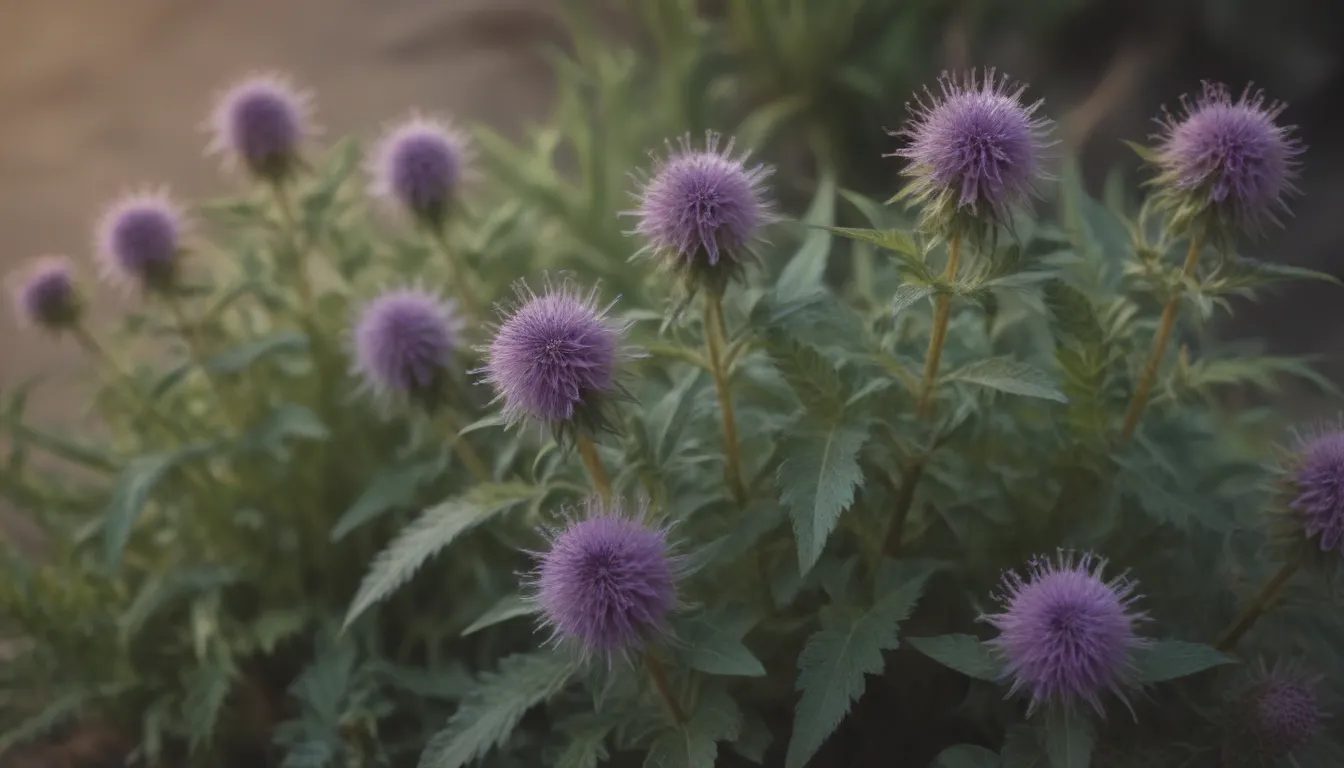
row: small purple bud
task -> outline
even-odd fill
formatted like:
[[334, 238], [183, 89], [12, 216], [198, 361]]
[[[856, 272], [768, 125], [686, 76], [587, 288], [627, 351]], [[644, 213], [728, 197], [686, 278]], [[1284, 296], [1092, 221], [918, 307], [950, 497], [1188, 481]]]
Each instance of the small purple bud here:
[[369, 171], [372, 178], [371, 194], [386, 200], [408, 213], [419, 223], [436, 230], [441, 228], [458, 193], [466, 171], [469, 157], [469, 146], [466, 136], [446, 123], [419, 117], [413, 117], [389, 129], [379, 141], [371, 156]]
[[1306, 443], [1299, 452], [1296, 479], [1296, 498], [1290, 503], [1301, 524], [1301, 529], [1308, 539], [1319, 538], [1318, 545], [1322, 552], [1344, 556], [1344, 431], [1331, 431], [1320, 435]]
[[83, 306], [77, 289], [72, 262], [64, 256], [44, 256], [35, 260], [24, 269], [12, 276], [13, 300], [20, 324], [56, 331], [72, 327], [80, 322]]
[[550, 551], [536, 554], [538, 564], [534, 574], [534, 599], [540, 607], [544, 624], [550, 628], [554, 640], [573, 642], [584, 656], [598, 655], [611, 657], [639, 650], [667, 631], [667, 620], [677, 603], [676, 581], [679, 561], [669, 553], [667, 530], [651, 527], [647, 521], [647, 503], [634, 515], [626, 515], [619, 500], [607, 506], [595, 496], [586, 500], [583, 514], [550, 533]]
[[1224, 84], [1205, 82], [1200, 96], [1193, 100], [1182, 96], [1180, 117], [1165, 113], [1159, 122], [1163, 125], [1150, 161], [1159, 172], [1152, 183], [1158, 188], [1156, 199], [1172, 215], [1174, 224], [1184, 227], [1199, 219], [1206, 219], [1208, 225], [1229, 227], [1252, 233], [1261, 231], [1266, 221], [1278, 224], [1276, 210], [1287, 211], [1286, 197], [1296, 191], [1293, 183], [1303, 145], [1292, 136], [1293, 127], [1275, 124], [1286, 106], [1278, 102], [1266, 103], [1264, 93], [1248, 86], [1235, 102]]
[[1289, 664], [1281, 663], [1268, 670], [1262, 661], [1251, 682], [1234, 703], [1232, 724], [1233, 729], [1227, 745], [1234, 757], [1237, 751], [1256, 758], [1278, 759], [1286, 757], [1299, 748], [1304, 746], [1316, 736], [1325, 717], [1317, 690], [1320, 678]]
[[432, 407], [437, 404], [441, 389], [450, 373], [454, 353], [458, 347], [461, 324], [453, 303], [423, 290], [406, 288], [386, 292], [366, 304], [361, 311], [352, 332], [353, 370], [375, 394], [381, 397], [393, 399], [407, 398]]
[[1136, 635], [1135, 627], [1145, 616], [1133, 610], [1135, 584], [1123, 576], [1103, 581], [1102, 574], [1107, 561], [1086, 553], [1076, 560], [1063, 552], [1053, 560], [1040, 557], [1030, 563], [1026, 579], [1013, 572], [1004, 576], [1003, 612], [981, 617], [1001, 632], [990, 644], [1001, 653], [1012, 681], [1012, 692], [1025, 691], [1031, 695], [1031, 710], [1048, 703], [1070, 706], [1083, 701], [1101, 712], [1101, 695], [1108, 691], [1122, 697], [1132, 670], [1132, 653], [1147, 643]]
[[133, 286], [147, 292], [169, 292], [176, 284], [182, 247], [182, 239], [186, 226], [182, 211], [166, 192], [129, 194], [115, 201], [105, 210], [97, 229], [96, 239], [102, 274], [110, 283]]
[[594, 287], [586, 292], [567, 280], [558, 286], [548, 282], [544, 293], [536, 295], [523, 283], [517, 284], [517, 303], [506, 311], [493, 341], [488, 348], [486, 365], [475, 372], [494, 388], [497, 400], [502, 401], [504, 418], [511, 424], [530, 418], [563, 432], [570, 427], [593, 427], [603, 425], [602, 407], [611, 396], [618, 394], [617, 366], [628, 353], [621, 345], [629, 324], [614, 322], [608, 315], [615, 301], [603, 307], [598, 305], [598, 289]]
[[313, 130], [310, 121], [310, 95], [295, 89], [287, 77], [277, 74], [264, 74], [247, 78], [228, 89], [218, 100], [210, 121], [212, 136], [210, 151], [224, 156], [229, 162], [240, 165], [258, 178], [271, 183], [280, 183], [288, 179], [301, 165], [301, 147]]
[[1011, 209], [1036, 193], [1036, 183], [1045, 177], [1043, 169], [1044, 152], [1053, 144], [1048, 137], [1052, 121], [1035, 115], [1042, 103], [1023, 104], [1021, 99], [1027, 87], [989, 69], [979, 78], [973, 69], [960, 78], [945, 72], [939, 80], [940, 94], [925, 90], [909, 108], [913, 115], [903, 129], [892, 134], [907, 138], [908, 145], [892, 154], [909, 160], [903, 173], [909, 180], [899, 196], [922, 206], [921, 222], [926, 229], [940, 232], [1007, 220]]
[[676, 148], [668, 141], [666, 158], [653, 157], [652, 175], [638, 175], [637, 209], [622, 213], [639, 220], [633, 233], [643, 236], [648, 242], [643, 251], [666, 259], [673, 267], [697, 273], [720, 271], [730, 276], [740, 272], [752, 243], [759, 239], [762, 228], [775, 219], [763, 185], [774, 170], [760, 163], [748, 168], [749, 150], [734, 157], [735, 140], [731, 139], [720, 149], [720, 135], [707, 131], [704, 150], [694, 148], [688, 135], [682, 136]]

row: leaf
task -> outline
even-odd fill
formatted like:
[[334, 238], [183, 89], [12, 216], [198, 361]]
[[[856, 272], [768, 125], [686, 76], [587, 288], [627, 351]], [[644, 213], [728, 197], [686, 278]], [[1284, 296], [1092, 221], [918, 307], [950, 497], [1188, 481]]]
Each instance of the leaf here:
[[120, 467], [113, 457], [95, 447], [85, 445], [64, 437], [31, 427], [21, 421], [16, 416], [3, 419], [0, 424], [9, 431], [16, 443], [23, 442], [30, 443], [60, 458], [85, 467], [107, 473], [116, 473]]
[[113, 568], [118, 567], [126, 544], [156, 485], [182, 462], [202, 454], [206, 449], [202, 446], [189, 446], [179, 451], [142, 456], [132, 461], [121, 473], [106, 512], [106, 521], [104, 527], [104, 550], [107, 561]]
[[246, 370], [258, 360], [279, 352], [296, 352], [305, 350], [310, 346], [307, 335], [293, 331], [282, 331], [247, 343], [221, 353], [207, 361], [205, 367], [213, 373], [230, 374]]
[[773, 735], [767, 723], [758, 715], [748, 712], [744, 718], [742, 732], [732, 745], [733, 750], [742, 757], [758, 765], [763, 764], [767, 751], [773, 741]]
[[352, 602], [344, 623], [346, 628], [372, 605], [383, 600], [413, 576], [423, 563], [453, 542], [457, 537], [488, 519], [517, 505], [544, 496], [544, 487], [520, 483], [478, 485], [465, 495], [450, 499], [425, 511], [418, 519], [407, 525], [387, 547], [375, 557]]
[[920, 652], [941, 664], [974, 679], [996, 683], [1001, 677], [1001, 665], [990, 651], [989, 647], [973, 636], [962, 633], [930, 637], [908, 638], [906, 642]]
[[936, 287], [928, 284], [904, 283], [897, 288], [893, 297], [891, 305], [891, 314], [894, 319], [918, 302], [936, 293]]
[[735, 741], [741, 731], [743, 719], [740, 709], [726, 693], [713, 689], [703, 692], [686, 726], [667, 731], [651, 744], [643, 764], [644, 768], [714, 768], [718, 754], [717, 741]]
[[823, 627], [809, 637], [799, 657], [799, 674], [796, 687], [801, 693], [795, 712], [794, 729], [789, 743], [785, 762], [786, 768], [803, 768], [845, 717], [852, 703], [861, 696], [866, 686], [866, 675], [879, 673], [883, 668], [882, 652], [899, 646], [899, 624], [909, 616], [922, 593], [929, 571], [924, 571], [922, 575], [916, 575], [869, 610], [856, 616], [851, 610], [830, 606], [822, 610]]
[[1051, 768], [1089, 768], [1095, 739], [1092, 723], [1083, 715], [1070, 707], [1055, 707], [1048, 712], [1045, 727], [1045, 747]]
[[1137, 680], [1144, 684], [1152, 684], [1189, 676], [1214, 667], [1235, 663], [1236, 660], [1207, 645], [1174, 640], [1159, 640], [1136, 652]]
[[870, 243], [882, 249], [912, 257], [922, 258], [922, 253], [917, 243], [909, 233], [903, 230], [895, 229], [880, 230], [837, 227], [832, 227], [829, 231], [833, 234], [855, 240]]
[[504, 597], [461, 632], [461, 636], [467, 636], [486, 628], [517, 617], [535, 614], [539, 611], [539, 607], [532, 601], [520, 595], [515, 594]]
[[204, 664], [192, 670], [185, 681], [185, 696], [183, 700], [182, 713], [191, 751], [195, 753], [213, 742], [215, 731], [232, 686], [237, 669], [227, 652], [218, 652], [208, 657]]
[[288, 461], [291, 455], [288, 441], [296, 439], [319, 441], [329, 437], [330, 433], [319, 417], [310, 409], [302, 405], [288, 403], [277, 406], [244, 434], [241, 441], [241, 448], [248, 453], [260, 453], [280, 462]]
[[440, 459], [435, 459], [411, 465], [395, 465], [383, 468], [372, 478], [364, 491], [336, 522], [330, 533], [330, 540], [334, 542], [340, 541], [353, 530], [391, 510], [405, 506], [412, 502], [421, 486], [443, 470], [444, 464]]
[[863, 476], [858, 456], [868, 436], [868, 428], [836, 422], [828, 431], [802, 435], [789, 441], [783, 451], [784, 459], [777, 472], [781, 503], [790, 511], [797, 543], [800, 574], [806, 575], [821, 555], [827, 539], [838, 523], [840, 516], [852, 503]]
[[712, 675], [757, 677], [766, 675], [766, 669], [744, 644], [742, 638], [747, 627], [743, 626], [739, 630], [721, 616], [714, 620], [707, 619], [689, 622], [678, 632], [678, 636], [686, 645], [685, 663], [692, 668]]
[[984, 747], [973, 745], [962, 744], [952, 746], [943, 750], [935, 760], [933, 768], [1000, 768], [1000, 759], [998, 754]]
[[847, 397], [846, 388], [834, 365], [813, 348], [775, 332], [767, 341], [767, 350], [775, 366], [806, 409], [821, 421], [831, 421], [839, 417]]
[[776, 294], [781, 301], [788, 301], [822, 291], [824, 287], [824, 277], [832, 240], [827, 229], [834, 223], [836, 195], [836, 179], [833, 171], [825, 170], [810, 205], [802, 220], [804, 224], [815, 228], [808, 232], [800, 248], [783, 270], [775, 284]]
[[567, 730], [571, 735], [570, 742], [560, 754], [555, 763], [555, 768], [596, 768], [609, 757], [609, 753], [605, 742], [609, 734], [615, 727], [614, 723], [587, 717], [581, 725]]
[[224, 587], [238, 582], [242, 576], [236, 567], [209, 564], [170, 570], [167, 574], [156, 574], [145, 581], [135, 599], [118, 621], [122, 630], [128, 636], [133, 636], [164, 607], [184, 597]]
[[574, 662], [549, 652], [539, 652], [530, 654], [514, 654], [502, 660], [499, 671], [483, 673], [476, 688], [452, 716], [446, 728], [430, 740], [419, 762], [419, 768], [458, 768], [481, 758], [506, 741], [528, 710], [554, 696], [567, 686], [578, 669]]
[[1028, 364], [1003, 357], [997, 357], [971, 363], [946, 375], [945, 381], [963, 381], [1011, 394], [1051, 400], [1066, 404], [1069, 400], [1055, 385], [1047, 374]]

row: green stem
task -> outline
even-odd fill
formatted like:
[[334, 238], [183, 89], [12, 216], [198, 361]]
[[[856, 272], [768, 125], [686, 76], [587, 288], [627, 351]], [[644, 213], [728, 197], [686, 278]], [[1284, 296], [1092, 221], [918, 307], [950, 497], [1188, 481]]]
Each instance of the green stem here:
[[230, 427], [238, 429], [242, 423], [232, 402], [226, 395], [225, 390], [208, 366], [208, 354], [199, 332], [199, 326], [189, 321], [177, 297], [170, 294], [165, 297], [165, 301], [177, 327], [178, 333], [187, 347], [190, 359], [206, 379], [212, 392], [219, 404], [221, 411]]
[[601, 497], [604, 502], [610, 502], [613, 494], [610, 480], [597, 452], [596, 447], [591, 438], [581, 434], [576, 439], [577, 449], [590, 477], [594, 489]]
[[307, 267], [307, 249], [301, 241], [296, 219], [287, 189], [283, 184], [277, 183], [272, 186], [274, 195], [292, 252], [292, 267], [306, 322], [316, 326], [318, 318], [316, 301]]
[[135, 387], [134, 381], [128, 372], [118, 364], [114, 357], [101, 345], [83, 325], [75, 325], [69, 330], [76, 341], [89, 355], [112, 371], [116, 380], [115, 390], [124, 398], [128, 407], [134, 408], [139, 407], [157, 424], [172, 436], [185, 443], [190, 442], [190, 436], [182, 426], [159, 411], [155, 404]]
[[458, 434], [460, 427], [456, 418], [453, 414], [449, 413], [443, 416], [450, 432], [451, 447], [468, 471], [478, 483], [488, 483], [492, 478], [492, 474], [489, 468], [462, 434]]
[[739, 506], [745, 506], [747, 498], [741, 465], [740, 444], [724, 355], [724, 346], [727, 336], [720, 293], [706, 293], [704, 312], [704, 329], [706, 344], [706, 352], [721, 409], [725, 459], [725, 478], [733, 497]]
[[1241, 639], [1269, 609], [1277, 600], [1286, 585], [1299, 569], [1298, 562], [1287, 562], [1279, 570], [1243, 608], [1224, 631], [1220, 635], [1215, 645], [1219, 651], [1228, 652], [1235, 648]]
[[688, 722], [683, 710], [672, 692], [666, 672], [661, 662], [649, 652], [645, 652], [643, 656], [644, 665], [660, 696], [663, 700], [677, 726], [682, 727]]
[[444, 257], [450, 269], [450, 280], [456, 284], [456, 295], [468, 315], [478, 319], [484, 318], [485, 314], [480, 304], [471, 272], [457, 250], [452, 247], [448, 240], [446, 229], [441, 226], [428, 228], [430, 239], [435, 247]]
[[[927, 418], [931, 413], [941, 358], [946, 339], [950, 316], [951, 295], [944, 293], [938, 297], [935, 309], [932, 329], [917, 407], [917, 415], [921, 418]], [[960, 234], [952, 234], [949, 240], [949, 256], [943, 277], [945, 281], [955, 280], [960, 260], [962, 240]]]
[[[1139, 380], [1126, 414], [1122, 430], [1122, 440], [1128, 440], [1133, 436], [1149, 398], [1156, 375], [1166, 351], [1167, 346], [1180, 310], [1183, 291], [1177, 290], [1168, 300], [1163, 311], [1153, 346]], [[1195, 273], [1203, 246], [1203, 236], [1194, 236], [1191, 241], [1181, 275], [1183, 281], [1192, 277]]]
[[902, 472], [894, 513], [887, 534], [883, 552], [889, 557], [898, 557], [903, 545], [904, 531], [914, 499], [916, 488], [923, 474], [926, 459], [919, 457], [911, 460]]

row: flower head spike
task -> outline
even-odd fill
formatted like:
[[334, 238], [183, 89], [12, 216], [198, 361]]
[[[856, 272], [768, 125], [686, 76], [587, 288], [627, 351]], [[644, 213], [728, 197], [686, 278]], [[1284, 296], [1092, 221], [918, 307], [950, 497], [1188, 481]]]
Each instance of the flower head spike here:
[[651, 175], [638, 177], [637, 209], [622, 214], [635, 217], [638, 222], [633, 232], [646, 238], [647, 244], [641, 252], [663, 257], [669, 265], [691, 277], [707, 279], [711, 288], [721, 291], [727, 280], [738, 274], [751, 256], [750, 248], [764, 226], [775, 219], [763, 183], [774, 171], [761, 163], [748, 168], [749, 151], [734, 156], [734, 139], [720, 147], [721, 136], [707, 131], [704, 149], [695, 149], [689, 136], [683, 136], [675, 148], [669, 141], [666, 158], [654, 157]]
[[1045, 703], [1071, 706], [1084, 701], [1101, 712], [1101, 695], [1109, 691], [1124, 698], [1124, 688], [1130, 684], [1133, 652], [1147, 643], [1134, 631], [1144, 615], [1133, 610], [1136, 586], [1123, 575], [1107, 581], [1101, 577], [1107, 561], [1086, 553], [1078, 558], [1062, 552], [1054, 559], [1038, 558], [1031, 562], [1025, 578], [1011, 572], [1004, 577], [1003, 613], [981, 617], [1001, 632], [991, 643], [1006, 660], [1006, 672], [1012, 679], [1012, 692], [1025, 691], [1031, 695], [1031, 709]]
[[388, 129], [377, 143], [368, 165], [372, 180], [370, 191], [375, 196], [389, 201], [412, 216], [418, 223], [436, 230], [442, 226], [459, 191], [469, 160], [469, 144], [466, 136], [448, 123], [420, 117], [412, 117]]
[[69, 259], [61, 256], [44, 256], [37, 259], [19, 272], [11, 276], [13, 301], [20, 324], [56, 331], [69, 328], [79, 323], [83, 308], [76, 284], [73, 265]]
[[649, 526], [647, 502], [633, 515], [626, 514], [619, 500], [606, 506], [597, 496], [586, 500], [582, 514], [568, 518], [564, 526], [550, 534], [550, 551], [537, 554], [533, 596], [555, 640], [573, 642], [584, 656], [601, 655], [609, 658], [642, 649], [647, 643], [667, 631], [667, 619], [676, 606], [679, 559], [669, 553], [667, 530]]
[[351, 333], [353, 352], [353, 369], [376, 394], [389, 399], [410, 399], [432, 409], [438, 404], [448, 377], [454, 353], [458, 347], [461, 324], [452, 302], [443, 300], [428, 291], [412, 288], [402, 288], [382, 293], [363, 307]]
[[1292, 136], [1293, 128], [1275, 123], [1285, 108], [1280, 102], [1267, 103], [1263, 93], [1248, 86], [1235, 102], [1225, 85], [1205, 82], [1199, 98], [1182, 97], [1180, 117], [1165, 113], [1160, 120], [1163, 127], [1149, 158], [1158, 173], [1151, 183], [1157, 188], [1156, 202], [1169, 212], [1177, 227], [1187, 227], [1197, 222], [1220, 229], [1236, 229], [1252, 233], [1261, 231], [1266, 221], [1277, 223], [1276, 210], [1287, 210], [1285, 198], [1296, 191], [1293, 183], [1303, 146]]
[[232, 86], [219, 97], [209, 123], [212, 139], [209, 151], [221, 154], [231, 163], [239, 165], [258, 178], [271, 183], [280, 183], [288, 179], [301, 165], [301, 146], [314, 130], [310, 122], [310, 95], [296, 89], [285, 76], [277, 74], [263, 74], [249, 77]]
[[925, 229], [943, 234], [951, 230], [977, 231], [988, 223], [1004, 221], [1012, 208], [1034, 194], [1037, 181], [1043, 178], [1043, 154], [1053, 143], [1048, 138], [1051, 121], [1035, 115], [1042, 102], [1024, 104], [1021, 100], [1026, 88], [989, 69], [980, 78], [973, 70], [960, 77], [945, 72], [939, 80], [940, 94], [926, 90], [909, 109], [913, 116], [903, 129], [892, 134], [907, 138], [908, 145], [892, 154], [909, 160], [903, 172], [909, 180], [899, 196], [922, 206], [921, 222]]
[[1270, 668], [1261, 661], [1233, 705], [1230, 736], [1226, 745], [1229, 755], [1241, 755], [1259, 760], [1273, 760], [1286, 757], [1312, 740], [1319, 731], [1325, 717], [1318, 689], [1321, 678], [1289, 663], [1279, 663]]
[[597, 286], [585, 292], [568, 280], [557, 285], [548, 281], [544, 292], [537, 296], [521, 281], [516, 288], [518, 302], [506, 312], [492, 343], [484, 351], [488, 357], [484, 367], [474, 372], [495, 389], [497, 399], [503, 402], [503, 415], [510, 424], [529, 418], [552, 427], [560, 435], [572, 429], [593, 429], [607, 424], [602, 410], [609, 399], [621, 392], [617, 379], [617, 366], [630, 353], [621, 344], [629, 325], [612, 320], [608, 314], [614, 303], [600, 307]]
[[115, 201], [107, 207], [97, 227], [96, 248], [104, 278], [114, 283], [133, 286], [148, 292], [167, 292], [175, 287], [179, 270], [183, 236], [186, 229], [186, 220], [181, 208], [166, 192], [129, 194]]

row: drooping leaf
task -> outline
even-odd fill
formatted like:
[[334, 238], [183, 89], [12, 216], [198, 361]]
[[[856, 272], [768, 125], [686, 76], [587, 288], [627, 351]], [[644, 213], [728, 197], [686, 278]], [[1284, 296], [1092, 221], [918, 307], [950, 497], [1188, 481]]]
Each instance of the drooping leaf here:
[[546, 492], [543, 487], [520, 483], [477, 486], [463, 496], [451, 499], [428, 509], [416, 520], [406, 526], [388, 546], [375, 557], [353, 600], [345, 620], [347, 627], [368, 608], [384, 599], [412, 577], [424, 562], [452, 543], [460, 535], [490, 518], [524, 502], [538, 498]]
[[815, 228], [808, 232], [801, 247], [785, 267], [775, 284], [775, 291], [781, 301], [789, 301], [822, 291], [824, 287], [824, 277], [832, 239], [827, 230], [835, 221], [836, 181], [833, 171], [826, 170], [819, 182], [813, 200], [803, 219], [803, 223]]
[[501, 661], [499, 671], [482, 674], [477, 688], [462, 704], [450, 720], [446, 728], [431, 739], [419, 761], [420, 768], [459, 768], [481, 758], [506, 741], [528, 710], [554, 696], [567, 686], [577, 669], [575, 662], [548, 651], [512, 655]]
[[596, 768], [609, 757], [606, 739], [616, 725], [609, 719], [594, 717], [581, 718], [577, 724], [572, 724], [564, 730], [570, 735], [570, 741], [555, 762], [555, 768]]
[[118, 566], [126, 544], [155, 487], [179, 465], [200, 455], [206, 450], [204, 446], [189, 446], [178, 451], [143, 456], [132, 461], [121, 473], [107, 509], [104, 530], [104, 550], [107, 561], [114, 567]]
[[1000, 768], [1001, 762], [998, 754], [981, 746], [961, 744], [949, 747], [941, 752], [935, 760], [933, 768]]
[[946, 375], [944, 380], [966, 382], [1011, 394], [1044, 399], [1067, 403], [1068, 399], [1057, 387], [1048, 375], [1031, 365], [1007, 358], [997, 357], [971, 363]]
[[869, 434], [866, 427], [836, 422], [827, 430], [810, 432], [789, 440], [782, 452], [784, 459], [777, 472], [781, 503], [790, 511], [797, 544], [800, 573], [805, 576], [820, 556], [843, 511], [849, 507], [863, 478], [858, 456]]
[[218, 652], [207, 656], [205, 662], [191, 671], [185, 682], [185, 696], [183, 702], [183, 718], [190, 746], [193, 752], [209, 746], [213, 741], [225, 703], [232, 688], [237, 669], [230, 655], [225, 652]]
[[1135, 651], [1138, 682], [1152, 684], [1189, 676], [1214, 667], [1235, 663], [1236, 660], [1207, 645], [1175, 640], [1159, 640], [1146, 647]]
[[915, 239], [907, 231], [896, 229], [885, 230], [833, 227], [829, 231], [836, 235], [859, 241], [870, 243], [882, 249], [897, 253], [909, 257], [922, 257], [922, 253]]
[[946, 635], [929, 637], [907, 638], [907, 643], [925, 655], [938, 662], [973, 679], [994, 682], [1000, 678], [1002, 666], [986, 645], [973, 636], [961, 634]]
[[317, 415], [308, 407], [294, 403], [285, 403], [273, 409], [247, 431], [242, 438], [241, 446], [244, 451], [262, 454], [280, 462], [287, 462], [291, 458], [290, 440], [322, 441], [330, 437], [330, 432]]
[[307, 349], [309, 345], [308, 336], [295, 331], [281, 331], [220, 353], [206, 362], [205, 367], [213, 373], [230, 374], [248, 369], [259, 360], [274, 354], [299, 352]]
[[461, 632], [462, 636], [467, 636], [486, 628], [514, 618], [535, 614], [540, 610], [535, 602], [517, 594], [505, 596]]
[[742, 714], [736, 703], [723, 691], [712, 688], [703, 692], [684, 727], [668, 730], [651, 744], [643, 764], [644, 768], [714, 768], [718, 754], [718, 741], [734, 741], [740, 733], [742, 725]]

